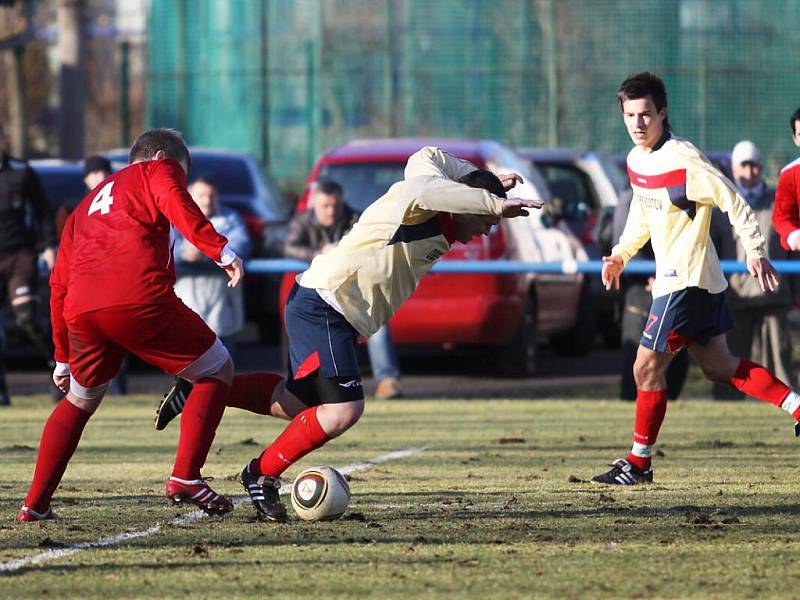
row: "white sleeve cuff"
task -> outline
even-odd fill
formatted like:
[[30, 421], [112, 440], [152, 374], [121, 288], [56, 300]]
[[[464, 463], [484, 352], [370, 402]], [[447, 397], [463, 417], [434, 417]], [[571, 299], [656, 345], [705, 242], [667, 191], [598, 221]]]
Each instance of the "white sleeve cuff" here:
[[791, 249], [796, 247], [797, 242], [800, 237], [800, 228], [790, 233], [787, 237], [787, 243]]
[[54, 376], [65, 376], [69, 375], [69, 363], [56, 362], [56, 365], [54, 369]]
[[224, 267], [229, 265], [234, 262], [237, 257], [236, 253], [231, 250], [227, 244], [222, 250], [220, 256], [220, 260], [216, 264], [220, 267]]

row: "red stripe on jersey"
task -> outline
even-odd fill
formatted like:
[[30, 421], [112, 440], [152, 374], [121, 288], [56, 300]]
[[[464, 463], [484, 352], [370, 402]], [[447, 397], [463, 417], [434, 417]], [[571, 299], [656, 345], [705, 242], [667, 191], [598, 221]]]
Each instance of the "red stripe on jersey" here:
[[320, 368], [320, 362], [319, 353], [315, 351], [305, 359], [301, 365], [297, 369], [294, 376], [295, 380], [303, 378], [311, 374]]
[[661, 174], [653, 175], [644, 175], [634, 172], [628, 165], [627, 170], [632, 185], [648, 189], [656, 189], [660, 188], [684, 185], [686, 184], [686, 169], [680, 169]]

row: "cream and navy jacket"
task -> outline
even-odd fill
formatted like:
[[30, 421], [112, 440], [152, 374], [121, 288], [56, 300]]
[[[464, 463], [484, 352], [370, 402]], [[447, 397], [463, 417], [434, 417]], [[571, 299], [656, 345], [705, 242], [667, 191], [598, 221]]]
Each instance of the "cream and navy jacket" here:
[[402, 181], [393, 184], [387, 192], [364, 211], [350, 232], [343, 237], [335, 249], [314, 258], [308, 270], [298, 277], [299, 285], [317, 290], [322, 298], [338, 310], [361, 335], [369, 337], [385, 323], [416, 288], [422, 278], [454, 242], [452, 214], [477, 214], [502, 216], [502, 199], [481, 188], [472, 188], [453, 181], [476, 169], [473, 164], [456, 158], [435, 147], [425, 147], [409, 158]]
[[656, 262], [656, 276], [652, 296], [657, 297], [689, 287], [699, 287], [714, 294], [726, 290], [727, 283], [720, 266], [719, 260], [709, 234], [712, 212], [715, 206], [726, 213], [743, 246], [747, 258], [766, 257], [765, 242], [755, 215], [734, 184], [726, 178], [689, 142], [668, 133], [652, 150], [635, 146], [628, 155], [627, 166], [634, 195], [626, 225], [618, 243], [612, 250], [612, 254], [621, 256], [625, 264], [650, 239]]

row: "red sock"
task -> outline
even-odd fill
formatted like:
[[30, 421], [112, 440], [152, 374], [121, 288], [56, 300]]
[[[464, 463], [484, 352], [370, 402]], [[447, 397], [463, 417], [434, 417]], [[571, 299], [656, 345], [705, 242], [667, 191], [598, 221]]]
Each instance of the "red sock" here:
[[780, 407], [783, 401], [791, 390], [788, 386], [775, 377], [771, 372], [764, 367], [751, 361], [742, 359], [739, 364], [735, 374], [729, 383], [733, 387], [747, 395]]
[[646, 391], [638, 389], [636, 404], [633, 448], [626, 459], [640, 469], [645, 470], [649, 469], [651, 465], [651, 449], [655, 442], [666, 413], [667, 403], [667, 390]]
[[228, 400], [227, 406], [241, 409], [258, 414], [268, 415], [273, 391], [280, 382], [284, 380], [283, 376], [277, 374], [262, 372], [239, 374], [234, 377], [232, 386]]
[[324, 445], [330, 438], [320, 425], [316, 415], [318, 407], [315, 406], [304, 411], [297, 415], [274, 442], [266, 448], [259, 458], [251, 463], [251, 469], [261, 475], [277, 477], [292, 464], [310, 452]]
[[36, 512], [42, 513], [48, 509], [53, 495], [60, 482], [67, 465], [75, 451], [86, 424], [92, 414], [77, 407], [64, 398], [57, 405], [46, 422], [42, 435], [32, 484], [24, 504]]
[[172, 475], [181, 479], [192, 480], [200, 478], [200, 471], [205, 462], [227, 402], [231, 387], [219, 379], [208, 377], [195, 382], [182, 413], [178, 446]]

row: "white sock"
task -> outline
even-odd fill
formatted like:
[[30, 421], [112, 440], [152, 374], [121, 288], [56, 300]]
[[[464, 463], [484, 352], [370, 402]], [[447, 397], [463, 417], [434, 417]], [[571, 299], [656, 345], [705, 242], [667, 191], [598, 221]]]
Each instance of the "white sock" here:
[[782, 409], [791, 415], [800, 407], [800, 394], [794, 391], [790, 391], [782, 402], [781, 405], [781, 409]]
[[638, 457], [647, 458], [651, 458], [652, 454], [653, 445], [646, 445], [635, 442], [633, 442], [631, 454]]

